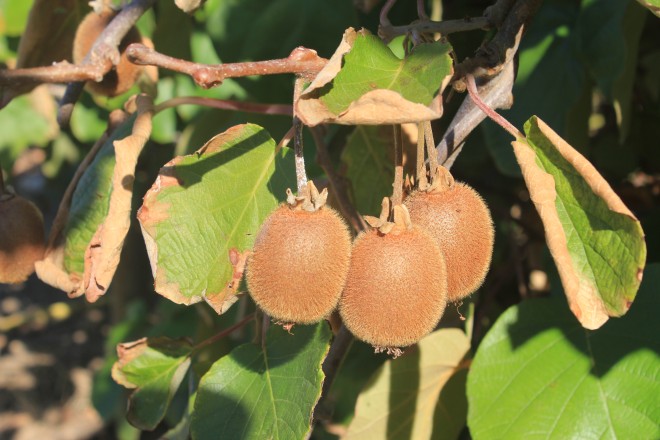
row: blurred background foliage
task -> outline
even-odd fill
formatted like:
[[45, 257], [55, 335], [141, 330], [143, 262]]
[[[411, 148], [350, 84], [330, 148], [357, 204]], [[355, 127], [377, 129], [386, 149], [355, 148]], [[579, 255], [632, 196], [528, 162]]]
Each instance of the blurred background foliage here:
[[[647, 239], [649, 264], [660, 259], [660, 21], [634, 1], [608, 0], [546, 0], [521, 43], [513, 109], [501, 112], [517, 126], [536, 113], [593, 162], [643, 224]], [[182, 386], [163, 424], [153, 433], [141, 433], [125, 422], [126, 392], [109, 378], [117, 343], [152, 335], [201, 339], [233, 324], [237, 318], [254, 308], [247, 300], [220, 317], [206, 305], [178, 306], [153, 292], [153, 281], [138, 225], [133, 224], [110, 292], [93, 306], [81, 298], [71, 301], [33, 278], [20, 287], [0, 286], [0, 355], [13, 366], [0, 369], [0, 377], [11, 373], [35, 376], [24, 388], [0, 381], [0, 437], [34, 428], [62, 429], [76, 425], [73, 401], [82, 386], [70, 371], [87, 371], [87, 392], [99, 415], [87, 419], [89, 437], [129, 439], [156, 438], [185, 418], [190, 389]], [[315, 49], [322, 57], [330, 57], [347, 27], [364, 27], [377, 32], [379, 6], [365, 12], [349, 0], [210, 0], [190, 17], [177, 8], [172, 0], [161, 0], [137, 23], [142, 34], [150, 37], [161, 53], [201, 63], [238, 62], [286, 57], [297, 45]], [[556, 295], [557, 276], [545, 244], [542, 226], [523, 183], [506, 133], [488, 121], [472, 133], [452, 172], [475, 187], [489, 203], [497, 229], [493, 264], [483, 287], [465, 305], [446, 313], [442, 326], [462, 326], [459, 315], [474, 313], [473, 350], [505, 308], [531, 297]], [[60, 130], [56, 122], [57, 99], [62, 96], [64, 85], [47, 85], [12, 100], [0, 112], [0, 163], [10, 186], [40, 206], [48, 222], [53, 219], [63, 193], [79, 162], [104, 130], [110, 110], [121, 107], [138, 88], [112, 99], [84, 94], [76, 106], [69, 130]], [[174, 155], [192, 153], [211, 137], [238, 123], [251, 122], [264, 126], [276, 141], [291, 127], [288, 117], [247, 114], [186, 105], [163, 111], [155, 117], [153, 134], [138, 164], [134, 205], [136, 209], [160, 167]], [[348, 181], [354, 203], [360, 212], [370, 214], [391, 188], [390, 147], [376, 128], [328, 126], [325, 137], [333, 164]], [[203, 91], [189, 77], [160, 70], [157, 103], [176, 96], [201, 96], [266, 103], [290, 103], [293, 89], [292, 76], [251, 77], [225, 81], [221, 87]], [[386, 358], [372, 355], [372, 348], [356, 341], [329, 395], [335, 406], [330, 425], [345, 426], [352, 418], [358, 391]], [[0, 0], [0, 62], [10, 67], [16, 64], [19, 43], [33, 0]], [[445, 1], [429, 1], [428, 9], [446, 19], [481, 15], [491, 0]], [[248, 327], [202, 352], [194, 373], [198, 378], [213, 361], [252, 336]], [[490, 34], [470, 31], [449, 37], [459, 61], [471, 55]], [[312, 139], [305, 133], [308, 177], [325, 182]], [[464, 97], [449, 92], [444, 117], [433, 125], [438, 140]], [[399, 1], [389, 16], [395, 25], [416, 20], [414, 3]], [[77, 0], [74, 8], [60, 12], [77, 23], [89, 9], [85, 1]], [[24, 353], [52, 355], [40, 368], [28, 374], [35, 361]], [[334, 434], [318, 429], [315, 438], [336, 438]]]

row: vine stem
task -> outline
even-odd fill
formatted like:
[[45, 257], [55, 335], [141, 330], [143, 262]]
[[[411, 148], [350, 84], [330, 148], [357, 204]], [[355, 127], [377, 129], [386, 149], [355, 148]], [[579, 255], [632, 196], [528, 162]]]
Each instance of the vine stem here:
[[255, 314], [253, 313], [244, 318], [240, 321], [235, 324], [208, 338], [200, 342], [194, 346], [192, 351], [196, 352], [209, 345], [214, 343], [223, 338], [227, 336], [236, 330], [242, 327], [255, 318]]
[[1, 161], [0, 163], [0, 195], [1, 195], [5, 193], [5, 190], [4, 173], [3, 171]]
[[403, 200], [403, 160], [402, 155], [403, 148], [402, 131], [400, 125], [393, 125], [394, 145], [394, 161], [395, 169], [392, 199], [392, 206], [396, 206], [402, 204]]
[[183, 97], [176, 97], [165, 101], [155, 106], [154, 113], [156, 114], [164, 110], [181, 105], [196, 105], [225, 110], [240, 111], [251, 113], [292, 116], [293, 110], [292, 106], [284, 104], [267, 104], [253, 103], [229, 100], [223, 100], [214, 98], [193, 96], [187, 96]]
[[[293, 114], [293, 137], [297, 183], [298, 196], [302, 195], [306, 191], [307, 183], [307, 179], [305, 167], [305, 163], [303, 149], [303, 124], [296, 114], [294, 107]], [[304, 78], [297, 76], [294, 84], [293, 103], [294, 106], [301, 94], [304, 87]]]
[[483, 111], [486, 115], [517, 139], [525, 139], [525, 135], [521, 132], [512, 124], [502, 116], [485, 103], [479, 96], [473, 74], [465, 74], [467, 89], [471, 98], [477, 107]]
[[396, 2], [396, 0], [387, 0], [385, 4], [382, 8], [380, 12], [379, 20], [381, 26], [386, 27], [391, 26], [391, 22], [389, 20], [388, 15], [391, 9]]
[[[143, 14], [155, 4], [157, 0], [134, 0], [125, 6], [119, 12], [99, 35], [80, 65], [84, 67], [89, 65], [96, 66], [101, 70], [101, 75], [97, 82], [111, 69], [113, 65], [119, 62], [120, 55], [117, 48], [125, 36], [136, 23]], [[70, 82], [61, 101], [57, 119], [60, 127], [68, 127], [75, 104], [81, 96], [84, 84], [76, 79], [69, 79]]]
[[197, 63], [167, 56], [139, 43], [132, 43], [126, 50], [127, 57], [132, 63], [140, 65], [151, 65], [186, 74], [192, 77], [197, 84], [204, 88], [211, 88], [219, 85], [227, 78], [241, 77], [257, 75], [267, 75], [293, 73], [308, 79], [313, 78], [326, 64], [328, 60], [318, 56], [315, 50], [302, 47], [295, 48], [287, 58], [253, 62], [231, 63], [213, 65]]

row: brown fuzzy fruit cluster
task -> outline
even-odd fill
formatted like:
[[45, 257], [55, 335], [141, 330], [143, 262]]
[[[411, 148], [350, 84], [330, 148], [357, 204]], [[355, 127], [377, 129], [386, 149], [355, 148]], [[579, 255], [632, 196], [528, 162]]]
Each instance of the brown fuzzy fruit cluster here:
[[256, 239], [252, 255], [248, 261], [247, 272], [247, 283], [252, 298], [270, 316], [284, 323], [315, 323], [327, 317], [335, 309], [344, 285], [350, 262], [351, 238], [345, 223], [332, 208], [325, 206], [318, 207], [311, 211], [284, 203], [266, 219]]
[[25, 281], [34, 270], [34, 263], [43, 257], [45, 248], [44, 225], [42, 214], [34, 204], [24, 198], [11, 194], [0, 194], [0, 283], [17, 283]]
[[354, 242], [350, 267], [346, 285], [340, 301], [339, 311], [345, 325], [356, 337], [377, 347], [404, 347], [415, 343], [434, 329], [444, 312], [447, 300], [447, 276], [444, 259], [438, 247], [427, 233], [415, 225], [408, 229], [384, 234], [375, 229], [362, 233]]
[[[126, 56], [125, 51], [129, 44], [142, 42], [142, 38], [137, 28], [133, 27], [129, 31], [119, 45], [120, 59], [118, 64], [104, 76], [103, 80], [99, 82], [88, 81], [87, 86], [90, 91], [97, 94], [110, 97], [116, 96], [126, 92], [134, 85], [142, 72], [142, 67], [131, 63]], [[115, 11], [107, 9], [100, 13], [90, 12], [79, 25], [75, 36], [73, 48], [73, 60], [76, 64], [81, 63], [100, 34], [116, 15]]]
[[409, 211], [412, 222], [424, 229], [431, 235], [444, 254], [447, 267], [448, 297], [450, 302], [456, 302], [468, 296], [481, 286], [490, 265], [494, 242], [493, 222], [486, 204], [476, 191], [466, 184], [450, 180], [446, 187], [427, 192], [419, 191], [414, 192], [403, 202]]

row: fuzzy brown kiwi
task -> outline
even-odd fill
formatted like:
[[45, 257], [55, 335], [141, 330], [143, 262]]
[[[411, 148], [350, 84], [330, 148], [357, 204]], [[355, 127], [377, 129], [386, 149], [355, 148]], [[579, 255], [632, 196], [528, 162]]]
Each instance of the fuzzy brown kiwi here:
[[25, 281], [34, 270], [34, 263], [43, 257], [45, 249], [45, 242], [43, 217], [40, 211], [33, 203], [22, 197], [3, 192], [0, 196], [0, 283], [19, 283]]
[[448, 297], [450, 302], [456, 302], [468, 296], [481, 286], [491, 263], [494, 241], [494, 229], [489, 209], [479, 194], [469, 185], [459, 182], [454, 182], [452, 178], [447, 186], [426, 192], [422, 191], [414, 192], [404, 200], [404, 205], [408, 208], [412, 222], [428, 231], [440, 248], [445, 257], [447, 271]]
[[384, 235], [379, 229], [372, 229], [359, 235], [353, 245], [351, 263], [345, 288], [339, 303], [339, 311], [345, 325], [357, 338], [380, 348], [404, 347], [414, 344], [434, 329], [444, 312], [447, 301], [446, 271], [443, 255], [429, 234], [417, 226], [410, 225], [403, 230], [395, 228]]
[[[91, 92], [105, 96], [112, 97], [125, 93], [134, 85], [142, 72], [143, 68], [130, 62], [127, 57], [125, 51], [129, 44], [142, 42], [142, 37], [137, 29], [133, 26], [122, 40], [118, 48], [120, 55], [119, 63], [104, 76], [103, 80], [99, 82], [89, 81], [86, 86]], [[81, 21], [75, 34], [73, 49], [73, 61], [77, 64], [83, 60], [100, 34], [115, 16], [117, 12], [105, 8], [101, 13], [91, 12]]]
[[345, 283], [350, 261], [351, 237], [345, 223], [333, 209], [324, 205], [311, 211], [303, 209], [298, 205], [283, 204], [269, 216], [263, 224], [256, 238], [253, 253], [247, 261], [247, 285], [252, 298], [267, 314], [283, 323], [295, 323], [306, 324], [318, 322], [327, 317], [335, 309]]

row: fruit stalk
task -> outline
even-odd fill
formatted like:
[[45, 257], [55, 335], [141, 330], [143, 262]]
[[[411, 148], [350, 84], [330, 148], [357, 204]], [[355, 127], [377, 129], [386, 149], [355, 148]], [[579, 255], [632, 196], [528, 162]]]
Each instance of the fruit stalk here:
[[421, 188], [426, 188], [428, 184], [426, 173], [425, 162], [425, 123], [421, 121], [418, 125], [417, 152], [417, 166], [416, 171], [417, 185]]
[[403, 161], [402, 154], [403, 150], [402, 131], [400, 125], [393, 125], [394, 143], [394, 161], [395, 171], [393, 187], [392, 202], [392, 206], [400, 205], [403, 200]]
[[525, 135], [519, 131], [516, 127], [485, 103], [478, 94], [475, 81], [473, 75], [468, 74], [465, 76], [466, 80], [467, 89], [471, 98], [477, 107], [478, 107], [491, 119], [507, 131], [516, 139], [525, 139]]
[[304, 80], [301, 76], [297, 76], [294, 85], [293, 104], [294, 102], [293, 123], [293, 137], [295, 160], [297, 183], [297, 190], [299, 195], [301, 196], [307, 185], [307, 178], [305, 168], [303, 149], [303, 124], [296, 114], [295, 109], [295, 105], [303, 89], [304, 84]]

